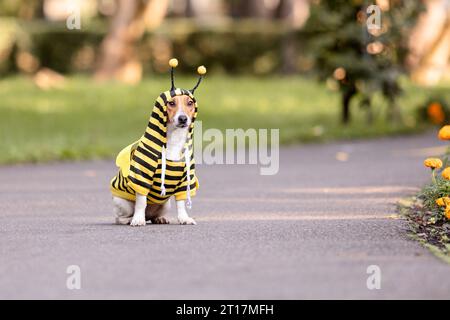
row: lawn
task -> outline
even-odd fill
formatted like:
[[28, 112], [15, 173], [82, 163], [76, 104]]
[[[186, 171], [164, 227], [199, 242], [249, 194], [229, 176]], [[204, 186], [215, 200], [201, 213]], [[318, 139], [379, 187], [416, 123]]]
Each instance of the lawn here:
[[[135, 86], [126, 86], [115, 83], [97, 84], [85, 76], [69, 77], [63, 88], [44, 91], [36, 87], [31, 80], [23, 77], [6, 78], [0, 81], [0, 163], [31, 162], [68, 159], [80, 159], [112, 157], [124, 146], [141, 136], [145, 127], [156, 96], [169, 87], [169, 77], [148, 78]], [[280, 128], [281, 143], [292, 143], [368, 137], [413, 132], [427, 128], [423, 123], [418, 123], [414, 116], [416, 107], [431, 95], [445, 93], [450, 102], [449, 87], [436, 87], [432, 89], [419, 88], [406, 83], [406, 91], [400, 101], [404, 117], [403, 124], [391, 124], [384, 121], [385, 106], [380, 98], [376, 103], [377, 120], [371, 125], [367, 125], [365, 111], [354, 108], [354, 122], [346, 128], [339, 124], [339, 94], [314, 81], [298, 77], [284, 77], [261, 78], [243, 77], [235, 78], [211, 75], [207, 77], [198, 90], [196, 96], [199, 102], [199, 118], [203, 123], [203, 128]], [[177, 77], [177, 86], [191, 88], [196, 79], [192, 77]]]

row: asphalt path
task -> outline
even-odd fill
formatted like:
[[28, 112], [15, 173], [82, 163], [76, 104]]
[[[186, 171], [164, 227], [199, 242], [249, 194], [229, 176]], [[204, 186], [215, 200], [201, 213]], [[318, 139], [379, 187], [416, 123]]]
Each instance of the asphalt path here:
[[[280, 171], [274, 176], [261, 176], [256, 165], [199, 165], [197, 169], [201, 185], [191, 213], [197, 222], [196, 226], [177, 225], [174, 211], [171, 216], [172, 224], [135, 227], [114, 225], [108, 182], [115, 172], [113, 161], [6, 166], [0, 168], [0, 298], [42, 298], [79, 299], [83, 298], [168, 299], [314, 299], [318, 298], [375, 299], [450, 298], [450, 268], [406, 235], [406, 222], [396, 215], [396, 202], [403, 197], [414, 194], [429, 178], [429, 172], [422, 167], [423, 157], [442, 153], [446, 145], [436, 140], [434, 132], [423, 135], [367, 141], [288, 147], [280, 150]], [[79, 266], [81, 274], [81, 289], [67, 289], [67, 268], [72, 265]], [[369, 276], [366, 269], [372, 265], [379, 266], [381, 288], [369, 290], [366, 283]]]

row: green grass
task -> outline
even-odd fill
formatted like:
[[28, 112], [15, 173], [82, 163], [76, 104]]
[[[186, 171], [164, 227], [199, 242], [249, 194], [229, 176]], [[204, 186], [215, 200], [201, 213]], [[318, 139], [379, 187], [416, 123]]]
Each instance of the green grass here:
[[[156, 96], [169, 87], [169, 77], [156, 77], [147, 79], [136, 86], [126, 86], [115, 83], [97, 84], [86, 77], [69, 77], [63, 88], [44, 91], [35, 87], [32, 81], [23, 77], [6, 78], [0, 81], [0, 163], [30, 162], [69, 159], [83, 159], [115, 156], [121, 148], [140, 137], [145, 127]], [[400, 100], [405, 120], [403, 124], [388, 124], [384, 119], [385, 105], [378, 98], [376, 109], [378, 115], [376, 121], [370, 126], [365, 120], [365, 112], [354, 107], [354, 121], [349, 127], [339, 125], [339, 95], [314, 81], [297, 77], [281, 78], [260, 78], [244, 77], [234, 78], [210, 75], [195, 94], [199, 102], [199, 120], [203, 120], [203, 128], [280, 128], [281, 143], [305, 142], [368, 137], [417, 131], [426, 127], [413, 118], [415, 108], [432, 94], [447, 92], [449, 98], [448, 88], [421, 89], [408, 85], [405, 95]], [[178, 77], [177, 85], [190, 88], [196, 79], [192, 77]]]

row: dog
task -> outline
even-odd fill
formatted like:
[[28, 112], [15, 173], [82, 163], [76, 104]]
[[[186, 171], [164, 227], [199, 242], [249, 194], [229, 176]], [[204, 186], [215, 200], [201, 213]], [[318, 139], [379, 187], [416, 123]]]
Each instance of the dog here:
[[193, 127], [197, 112], [197, 102], [193, 95], [207, 70], [202, 66], [197, 69], [200, 76], [194, 88], [190, 90], [176, 88], [174, 84], [174, 69], [178, 64], [177, 59], [171, 59], [169, 63], [171, 70], [172, 88], [158, 97], [153, 108], [147, 128], [141, 139], [121, 150], [115, 162], [119, 168], [117, 175], [111, 180], [110, 187], [113, 197], [113, 209], [117, 224], [128, 224], [132, 226], [144, 226], [148, 220], [153, 224], [166, 224], [170, 221], [165, 217], [171, 208], [169, 199], [175, 196], [177, 212], [177, 217], [180, 224], [189, 225], [195, 225], [196, 221], [188, 215], [186, 208], [191, 208], [191, 200], [199, 186], [195, 171], [195, 165], [193, 157]]

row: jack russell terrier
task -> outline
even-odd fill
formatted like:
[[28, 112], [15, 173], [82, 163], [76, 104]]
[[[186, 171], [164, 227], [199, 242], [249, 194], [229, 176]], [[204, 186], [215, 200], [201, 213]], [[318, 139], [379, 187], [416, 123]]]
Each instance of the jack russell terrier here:
[[170, 209], [169, 197], [175, 196], [179, 224], [196, 224], [195, 220], [188, 215], [186, 208], [191, 208], [191, 197], [195, 196], [199, 184], [195, 172], [195, 165], [193, 155], [193, 143], [192, 139], [194, 123], [197, 115], [197, 103], [193, 94], [200, 84], [207, 69], [203, 66], [198, 67], [199, 78], [194, 88], [190, 90], [176, 88], [174, 84], [174, 69], [178, 64], [177, 59], [171, 59], [169, 63], [171, 70], [171, 89], [161, 94], [156, 100], [144, 135], [137, 141], [123, 149], [116, 158], [116, 164], [119, 168], [117, 175], [111, 180], [110, 187], [113, 197], [113, 205], [117, 224], [129, 224], [133, 226], [144, 226], [148, 220], [155, 224], [166, 224], [170, 221], [164, 217]]

